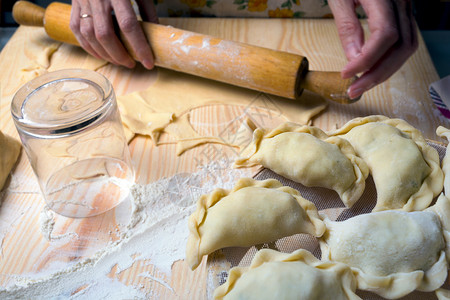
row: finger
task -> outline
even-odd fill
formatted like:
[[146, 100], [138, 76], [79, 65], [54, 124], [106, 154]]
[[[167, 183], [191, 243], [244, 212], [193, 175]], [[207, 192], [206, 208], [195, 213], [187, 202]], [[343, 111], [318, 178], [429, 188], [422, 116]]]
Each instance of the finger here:
[[385, 81], [395, 73], [417, 49], [417, 33], [414, 20], [412, 15], [410, 3], [407, 1], [398, 1], [394, 3], [396, 11], [400, 33], [399, 43], [389, 51], [385, 55], [372, 69], [367, 72], [349, 88], [349, 96], [352, 98], [356, 98], [365, 91], [370, 89], [376, 85]]
[[137, 6], [138, 4], [139, 11], [143, 21], [145, 21], [155, 23], [159, 23], [159, 22], [155, 6], [151, 0], [136, 0]]
[[364, 42], [364, 33], [360, 22], [356, 15], [355, 10], [355, 2], [352, 0], [337, 0], [335, 1], [330, 1], [329, 4], [332, 10], [340, 39], [344, 49], [347, 59], [350, 61], [360, 55], [361, 49]]
[[100, 57], [108, 61], [118, 64], [119, 63], [115, 61], [111, 57], [105, 50], [102, 45], [98, 42], [95, 36], [95, 32], [93, 20], [93, 16], [91, 12], [92, 10], [90, 5], [90, 1], [84, 0], [79, 2], [80, 6], [80, 16], [85, 14], [90, 16], [85, 18], [80, 18], [80, 31], [82, 38]]
[[95, 57], [99, 59], [101, 59], [100, 55], [98, 55], [85, 39], [83, 37], [81, 34], [80, 29], [80, 14], [81, 16], [80, 7], [77, 1], [73, 1], [71, 12], [70, 25], [71, 30], [74, 34], [81, 47], [90, 54]]
[[383, 55], [397, 42], [399, 35], [399, 30], [396, 22], [394, 9], [391, 1], [385, 0], [381, 1], [361, 0], [360, 1], [368, 15], [368, 19], [369, 29], [371, 33], [369, 38], [362, 48], [361, 53], [358, 57], [348, 63], [342, 71], [342, 76], [345, 78], [349, 78], [354, 76], [358, 73], [364, 72], [372, 68]]
[[115, 64], [118, 64], [105, 50], [100, 44], [97, 40], [95, 36], [95, 31], [93, 22], [92, 17], [88, 17], [90, 18], [82, 18], [80, 21], [80, 30], [82, 37], [98, 55], [102, 58]]
[[412, 12], [411, 2], [408, 0], [397, 0], [393, 2], [397, 12], [399, 29], [400, 29], [399, 46], [404, 52], [404, 56], [408, 57], [414, 53], [418, 46], [417, 32], [414, 19]]
[[85, 40], [83, 36], [80, 36], [80, 37], [78, 40], [83, 49], [93, 56], [100, 60], [103, 59], [96, 51], [92, 48], [87, 40]]
[[91, 6], [92, 6], [93, 16], [94, 31], [95, 37], [106, 53], [113, 59], [116, 64], [123, 65], [129, 68], [133, 68], [135, 66], [135, 62], [128, 53], [120, 41], [115, 32], [112, 20], [111, 7], [103, 2], [92, 1]]
[[365, 73], [357, 80], [351, 85], [348, 91], [348, 94], [351, 99], [355, 99], [367, 91], [386, 80], [396, 72], [403, 64], [407, 60], [402, 53], [400, 53], [397, 49], [391, 53], [389, 51], [386, 55], [386, 59], [383, 59], [381, 63], [378, 64], [373, 68]]
[[154, 67], [154, 63], [153, 54], [141, 26], [138, 22], [135, 14], [129, 1], [112, 0], [112, 2], [119, 26], [125, 37], [129, 43], [138, 60], [148, 69], [152, 69]]
[[411, 47], [416, 51], [418, 47], [418, 36], [417, 27], [414, 16], [413, 15], [413, 11], [412, 6], [410, 1], [407, 1], [407, 9], [410, 22], [410, 29], [412, 34]]

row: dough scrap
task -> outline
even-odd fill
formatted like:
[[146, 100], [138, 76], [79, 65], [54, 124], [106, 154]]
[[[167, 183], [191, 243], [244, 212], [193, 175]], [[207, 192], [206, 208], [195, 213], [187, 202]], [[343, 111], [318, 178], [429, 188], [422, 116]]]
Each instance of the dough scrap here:
[[354, 299], [362, 299], [355, 294], [356, 280], [349, 267], [343, 264], [334, 262], [323, 262], [317, 259], [309, 252], [303, 249], [297, 250], [291, 253], [283, 253], [268, 249], [262, 249], [255, 255], [249, 268], [236, 267], [231, 269], [226, 283], [216, 289], [214, 293], [214, 299], [333, 299], [337, 300]]
[[189, 218], [189, 235], [186, 252], [186, 260], [191, 269], [195, 269], [200, 263], [203, 256], [222, 248], [235, 246], [246, 247], [272, 241], [299, 233], [306, 233], [316, 236], [321, 236], [325, 230], [324, 224], [320, 219], [316, 208], [313, 203], [303, 198], [298, 191], [282, 185], [279, 181], [272, 179], [261, 181], [254, 180], [250, 178], [241, 178], [232, 190], [217, 189], [208, 195], [201, 196], [197, 203], [197, 209]]
[[377, 115], [361, 118], [355, 118], [336, 131], [329, 134], [347, 139], [353, 146], [356, 152], [368, 165], [377, 190], [377, 203], [373, 211], [378, 211], [394, 209], [399, 209], [407, 211], [422, 210], [429, 206], [433, 198], [441, 192], [443, 185], [443, 173], [440, 167], [439, 155], [435, 149], [427, 144], [420, 131], [416, 129], [403, 120], [399, 119], [391, 119], [384, 116]]
[[351, 207], [361, 196], [365, 188], [365, 181], [369, 173], [368, 167], [362, 159], [355, 155], [355, 151], [349, 142], [341, 138], [335, 137], [330, 137], [320, 129], [316, 127], [291, 123], [285, 123], [270, 131], [259, 128], [254, 131], [252, 144], [244, 157], [236, 160], [235, 167], [249, 167], [257, 165], [262, 165], [280, 175], [309, 187], [317, 186], [334, 190], [338, 193], [346, 207]]
[[34, 35], [31, 35], [29, 39], [26, 41], [26, 45], [23, 47], [25, 55], [29, 61], [26, 67], [21, 68], [21, 82], [24, 83], [29, 81], [41, 75], [45, 74], [50, 66], [50, 61], [53, 54], [58, 50], [62, 43], [45, 36], [44, 37], [38, 34]]
[[349, 265], [355, 273], [358, 284], [358, 289], [370, 291], [389, 299], [395, 299], [406, 295], [415, 290], [430, 292], [440, 288], [447, 276], [449, 244], [446, 240], [448, 236], [448, 225], [450, 221], [450, 200], [442, 195], [436, 205], [424, 211], [407, 212], [396, 210], [377, 212], [357, 216], [341, 222], [335, 222], [325, 219], [327, 230], [320, 239], [320, 245], [322, 252], [322, 261], [337, 261]]
[[2, 190], [8, 176], [10, 172], [17, 160], [20, 152], [21, 146], [20, 142], [13, 138], [9, 136], [4, 134], [0, 131], [0, 190]]
[[[307, 92], [297, 100], [291, 100], [274, 96], [269, 96], [252, 90], [241, 88], [210, 80], [161, 68], [158, 68], [158, 80], [146, 90], [136, 92], [126, 95], [117, 97], [122, 118], [124, 124], [132, 133], [150, 136], [154, 143], [158, 145], [160, 136], [170, 124], [171, 128], [171, 133], [176, 135], [177, 141], [184, 140], [189, 142], [180, 146], [176, 153], [180, 154], [198, 144], [210, 142], [219, 143], [226, 142], [217, 137], [205, 137], [196, 135], [192, 127], [186, 125], [185, 119], [179, 117], [184, 114], [189, 114], [190, 110], [207, 105], [221, 104], [238, 105], [248, 108], [257, 107], [271, 110], [283, 115], [289, 120], [304, 124], [310, 122], [311, 118], [326, 108], [326, 102], [323, 98]], [[193, 140], [201, 140], [195, 144]]]
[[[190, 113], [185, 113], [175, 120], [176, 122], [169, 123], [163, 131], [167, 133], [171, 136], [177, 138], [176, 142], [177, 146], [176, 153], [178, 156], [182, 154], [186, 151], [195, 147], [208, 143], [220, 144], [224, 145], [228, 145], [225, 140], [218, 137], [212, 136], [200, 136], [195, 130], [192, 126], [190, 122]], [[158, 142], [158, 145], [163, 144]]]

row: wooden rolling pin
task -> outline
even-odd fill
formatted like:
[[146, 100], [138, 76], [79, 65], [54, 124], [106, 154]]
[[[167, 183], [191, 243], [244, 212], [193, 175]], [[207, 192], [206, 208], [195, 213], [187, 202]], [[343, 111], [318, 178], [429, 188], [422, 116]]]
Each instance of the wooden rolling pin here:
[[[221, 39], [153, 23], [141, 22], [143, 30], [152, 47], [155, 60], [155, 65], [182, 72], [288, 98], [297, 99], [305, 88], [328, 99], [341, 103], [352, 103], [360, 99], [350, 99], [347, 94], [347, 89], [355, 79], [342, 80], [339, 72], [308, 71], [308, 60], [303, 56]], [[56, 2], [52, 3], [45, 9], [29, 2], [23, 1], [17, 1], [13, 8], [13, 16], [18, 24], [32, 26], [43, 26], [50, 37], [56, 40], [80, 46], [69, 26], [71, 10], [71, 5]], [[137, 58], [121, 32], [121, 40], [132, 56]]]

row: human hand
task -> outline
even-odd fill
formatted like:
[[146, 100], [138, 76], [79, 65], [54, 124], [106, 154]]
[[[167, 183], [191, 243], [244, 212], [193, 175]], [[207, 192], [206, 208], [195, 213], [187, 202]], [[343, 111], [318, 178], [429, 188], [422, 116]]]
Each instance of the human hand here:
[[[348, 60], [348, 63], [341, 72], [343, 78], [350, 78], [359, 73], [364, 73], [349, 87], [348, 96], [353, 99], [358, 97], [364, 92], [385, 81], [400, 68], [409, 57], [414, 53], [418, 46], [418, 41], [416, 25], [412, 13], [411, 0], [330, 0], [329, 4], [334, 16], [341, 41]], [[368, 24], [371, 36], [364, 42], [364, 32], [355, 12], [355, 9], [360, 3], [368, 17]]]
[[[135, 13], [129, 0], [73, 0], [71, 14], [70, 27], [82, 47], [89, 53], [95, 57], [106, 60], [115, 64], [125, 66], [132, 69], [136, 63], [127, 51], [114, 31], [113, 19], [111, 14], [113, 10], [119, 26], [137, 57], [136, 58], [148, 69], [152, 69], [154, 65], [153, 55], [150, 46], [138, 21]], [[157, 23], [158, 21], [155, 8], [151, 0], [138, 0], [137, 3], [143, 20]]]

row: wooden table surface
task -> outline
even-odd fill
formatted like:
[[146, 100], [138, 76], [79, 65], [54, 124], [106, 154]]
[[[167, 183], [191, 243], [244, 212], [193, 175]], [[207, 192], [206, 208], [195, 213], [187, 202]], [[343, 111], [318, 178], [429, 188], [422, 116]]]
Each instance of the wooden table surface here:
[[[23, 152], [13, 174], [13, 179], [7, 187], [0, 202], [0, 286], [4, 286], [16, 275], [32, 272], [38, 272], [56, 260], [68, 263], [73, 260], [73, 253], [77, 253], [77, 259], [89, 257], [98, 246], [106, 244], [110, 239], [99, 228], [112, 217], [107, 214], [99, 218], [68, 221], [67, 228], [84, 228], [83, 234], [98, 239], [93, 247], [85, 240], [64, 245], [57, 249], [41, 236], [39, 225], [39, 215], [45, 205], [26, 156]], [[367, 92], [359, 102], [349, 105], [330, 103], [326, 110], [313, 119], [313, 124], [325, 130], [330, 130], [341, 126], [354, 117], [378, 114], [405, 119], [423, 132], [426, 138], [439, 141], [434, 132], [438, 125], [450, 126], [450, 122], [441, 116], [428, 94], [428, 87], [430, 83], [439, 79], [422, 39], [420, 38], [419, 49], [396, 74], [384, 83]], [[333, 20], [228, 19], [179, 19], [161, 19], [163, 24], [228, 39], [299, 54], [307, 57], [312, 70], [338, 71], [347, 63], [334, 25]], [[175, 144], [169, 144], [155, 147], [148, 138], [138, 137], [131, 142], [130, 147], [133, 161], [137, 167], [137, 183], [145, 184], [183, 172], [192, 173], [198, 168], [198, 160], [208, 146], [200, 146], [177, 157]], [[0, 55], [0, 101], [0, 129], [7, 134], [18, 137], [10, 115], [9, 105], [12, 97], [22, 83], [20, 70], [26, 67], [27, 59], [26, 42], [32, 37], [41, 36], [43, 43], [47, 42], [43, 29], [20, 27]], [[148, 290], [158, 290], [160, 298], [201, 299], [206, 298], [207, 265], [204, 259], [200, 267], [192, 273], [182, 260], [174, 264], [171, 276], [164, 277], [164, 281], [171, 285], [172, 291], [154, 281], [144, 287]], [[117, 96], [146, 88], [153, 73], [140, 67], [133, 70], [109, 65], [97, 70], [112, 81]], [[81, 68], [88, 63], [87, 56], [84, 52], [71, 46], [63, 45], [53, 56], [50, 69]], [[244, 109], [219, 106], [201, 108], [193, 112], [191, 122], [201, 125], [206, 120], [216, 120], [218, 127], [220, 122], [238, 116]], [[135, 264], [116, 278], [127, 284], [140, 280], [132, 270], [154, 270], [151, 265]], [[70, 258], [56, 255], [60, 249], [72, 253]]]

